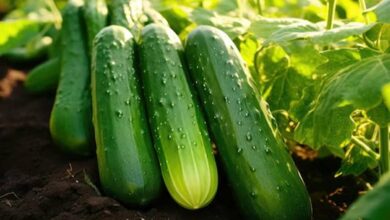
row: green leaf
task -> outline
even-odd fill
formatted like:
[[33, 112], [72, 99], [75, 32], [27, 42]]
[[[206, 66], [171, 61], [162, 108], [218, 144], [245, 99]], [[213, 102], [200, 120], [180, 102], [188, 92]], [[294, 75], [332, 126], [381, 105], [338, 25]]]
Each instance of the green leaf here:
[[254, 21], [253, 20], [250, 27], [248, 31], [254, 33], [258, 38], [262, 38], [267, 39], [274, 33], [278, 31], [282, 30], [286, 28], [293, 28], [305, 30], [305, 29], [314, 30], [318, 30], [318, 27], [314, 24], [306, 20], [294, 18], [267, 18], [258, 16]]
[[297, 26], [291, 25], [279, 30], [275, 32], [269, 37], [265, 43], [266, 44], [273, 42], [274, 43], [282, 43], [288, 41], [299, 39], [304, 39], [311, 40], [313, 43], [323, 45], [334, 43], [351, 36], [359, 35], [367, 31], [375, 25], [374, 23], [366, 25], [366, 24], [356, 22], [352, 22], [329, 30], [325, 30], [324, 28], [314, 24], [302, 26], [302, 25]]
[[380, 105], [382, 98], [381, 90], [383, 86], [390, 81], [390, 55], [386, 54], [381, 56], [367, 58], [337, 72], [327, 83], [323, 88], [309, 113], [304, 117], [298, 126], [294, 136], [297, 141], [308, 145], [316, 149], [326, 146], [332, 151], [338, 151], [350, 141], [351, 134], [355, 127], [355, 125], [350, 117], [351, 114], [354, 110], [359, 109], [368, 111]]
[[389, 14], [390, 8], [390, 0], [384, 0], [372, 8], [367, 11], [374, 11], [377, 17], [377, 21], [380, 22], [386, 23], [390, 23], [390, 12]]
[[320, 91], [325, 81], [336, 73], [341, 69], [354, 63], [360, 60], [359, 50], [355, 49], [337, 49], [335, 50], [331, 50], [325, 51], [321, 53], [324, 63], [316, 67], [312, 74], [313, 82], [307, 87], [303, 88], [303, 94], [300, 100], [292, 101], [291, 106], [290, 114], [293, 119], [300, 122], [303, 118], [309, 111], [313, 103], [317, 98]]
[[379, 105], [372, 109], [371, 109], [367, 112], [367, 116], [373, 121], [381, 127], [386, 127], [390, 122], [390, 112], [383, 102], [382, 101]]
[[316, 67], [322, 63], [326, 62], [326, 58], [317, 51], [312, 44], [300, 41], [294, 41], [284, 45], [283, 48], [277, 46], [264, 49], [262, 54], [259, 59], [259, 70], [262, 87], [263, 96], [269, 104], [272, 111], [283, 109], [290, 112], [295, 107], [294, 103], [300, 102], [304, 94], [304, 89], [312, 84], [312, 74]]
[[0, 29], [2, 33], [0, 35], [0, 55], [8, 51], [13, 48], [20, 46], [28, 42], [37, 35], [40, 31], [42, 23], [38, 21], [28, 20], [16, 20], [14, 21], [0, 21]]
[[[356, 145], [350, 145], [346, 153], [345, 157], [342, 161], [340, 169], [337, 172], [335, 176], [346, 175], [353, 175], [357, 176], [362, 174], [363, 172], [369, 168], [374, 168], [377, 166], [377, 162], [376, 157], [372, 154], [370, 154], [363, 150], [363, 149]], [[371, 144], [375, 145], [374, 143]]]
[[327, 58], [328, 62], [325, 63], [317, 67], [316, 71], [315, 71], [318, 76], [324, 78], [328, 78], [332, 76], [341, 69], [345, 67], [355, 63], [361, 59], [360, 51], [356, 49], [345, 48], [343, 49], [330, 50], [322, 52], [321, 54]]
[[341, 219], [342, 220], [372, 219], [373, 220], [383, 220], [390, 219], [390, 210], [388, 206], [390, 202], [390, 172], [384, 175], [371, 191], [369, 191], [352, 204], [345, 214]]
[[246, 33], [250, 25], [250, 21], [244, 18], [235, 17], [223, 15], [221, 15], [214, 11], [210, 11], [202, 8], [197, 8], [192, 11], [190, 18], [197, 24], [200, 25], [210, 25], [218, 28], [224, 31], [228, 34], [231, 39], [234, 39], [238, 36]]

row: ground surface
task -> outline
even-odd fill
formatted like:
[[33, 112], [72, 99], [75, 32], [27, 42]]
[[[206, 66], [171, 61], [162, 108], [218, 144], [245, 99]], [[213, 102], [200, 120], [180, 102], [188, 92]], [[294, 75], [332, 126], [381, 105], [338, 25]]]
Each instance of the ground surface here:
[[[0, 59], [0, 95], [9, 97], [0, 98], [0, 219], [62, 219], [66, 220], [79, 219], [203, 219], [240, 219], [239, 212], [236, 207], [227, 183], [222, 175], [218, 194], [212, 204], [206, 208], [199, 211], [188, 211], [175, 204], [166, 192], [150, 207], [143, 210], [129, 208], [108, 197], [99, 196], [93, 188], [85, 182], [85, 172], [98, 187], [97, 167], [95, 158], [80, 159], [67, 156], [58, 151], [51, 140], [48, 127], [48, 120], [54, 97], [54, 93], [41, 96], [30, 95], [23, 88], [22, 81], [27, 71], [12, 71]], [[304, 150], [293, 156], [306, 183], [312, 199], [314, 214], [314, 219], [326, 220], [336, 219], [364, 188], [364, 183], [355, 178], [336, 178], [332, 177], [339, 166], [339, 161], [333, 158], [309, 160], [304, 158], [310, 154]]]

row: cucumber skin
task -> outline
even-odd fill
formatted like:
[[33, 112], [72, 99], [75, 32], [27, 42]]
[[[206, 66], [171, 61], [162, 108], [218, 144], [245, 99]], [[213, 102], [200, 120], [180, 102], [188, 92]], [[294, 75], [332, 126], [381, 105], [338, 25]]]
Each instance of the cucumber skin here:
[[140, 98], [139, 80], [134, 68], [134, 56], [135, 45], [133, 37], [127, 29], [119, 26], [110, 26], [103, 29], [95, 38], [92, 62], [92, 90], [93, 118], [97, 148], [97, 158], [101, 185], [106, 193], [126, 204], [134, 206], [143, 206], [148, 204], [158, 196], [162, 187], [160, 171], [145, 117], [145, 110]]
[[186, 209], [199, 209], [210, 203], [216, 193], [218, 182], [217, 170], [215, 160], [212, 154], [212, 147], [206, 129], [206, 125], [196, 99], [191, 93], [191, 89], [187, 81], [185, 68], [182, 61], [184, 57], [182, 45], [178, 37], [169, 27], [156, 24], [150, 24], [143, 29], [140, 46], [140, 62], [143, 73], [144, 93], [147, 100], [147, 107], [150, 124], [153, 129], [152, 131], [163, 177], [166, 186], [174, 200]]
[[70, 1], [63, 10], [63, 23], [61, 33], [61, 72], [59, 84], [57, 90], [55, 101], [50, 118], [50, 129], [51, 135], [55, 143], [59, 146], [61, 150], [68, 153], [83, 156], [91, 155], [93, 148], [92, 115], [91, 111], [90, 72], [86, 38], [83, 32], [84, 28], [82, 24], [81, 5], [82, 1]]
[[60, 73], [60, 58], [56, 57], [45, 62], [39, 65], [29, 72], [25, 81], [24, 85], [27, 91], [31, 93], [38, 94], [44, 93], [50, 91], [54, 91], [57, 87], [59, 79]]
[[108, 11], [107, 6], [105, 2], [105, 0], [87, 0], [83, 8], [83, 14], [86, 24], [88, 39], [88, 47], [90, 52], [92, 51], [92, 47], [93, 41], [97, 33], [107, 25], [107, 19]]
[[210, 26], [199, 26], [188, 37], [185, 51], [192, 79], [203, 103], [210, 128], [216, 143], [223, 167], [242, 211], [248, 219], [295, 219], [300, 220], [311, 219], [312, 211], [310, 199], [307, 191], [299, 173], [292, 159], [281, 141], [276, 139], [259, 102], [260, 96], [252, 86], [250, 75], [235, 45], [224, 32]]

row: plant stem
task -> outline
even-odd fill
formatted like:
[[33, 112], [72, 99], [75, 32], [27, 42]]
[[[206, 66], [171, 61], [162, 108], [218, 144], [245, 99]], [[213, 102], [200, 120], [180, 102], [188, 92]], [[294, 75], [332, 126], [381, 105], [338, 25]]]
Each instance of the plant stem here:
[[352, 136], [352, 142], [358, 146], [366, 152], [371, 156], [375, 158], [375, 159], [379, 159], [380, 158], [378, 154], [371, 149], [368, 145], [361, 140], [355, 136]]
[[257, 0], [257, 5], [258, 13], [259, 15], [263, 15], [262, 8], [262, 4], [261, 0]]
[[365, 13], [366, 9], [366, 5], [365, 0], [359, 0], [359, 3], [362, 13], [363, 16], [366, 24], [367, 24], [369, 23], [367, 14]]
[[389, 169], [389, 135], [388, 126], [386, 126], [380, 128], [380, 132], [379, 136], [380, 140], [379, 146], [380, 144], [380, 169], [381, 175], [385, 174]]
[[336, 5], [337, 1], [335, 0], [328, 0], [328, 11], [327, 22], [326, 29], [328, 29], [328, 30], [333, 28], [333, 24], [335, 13]]

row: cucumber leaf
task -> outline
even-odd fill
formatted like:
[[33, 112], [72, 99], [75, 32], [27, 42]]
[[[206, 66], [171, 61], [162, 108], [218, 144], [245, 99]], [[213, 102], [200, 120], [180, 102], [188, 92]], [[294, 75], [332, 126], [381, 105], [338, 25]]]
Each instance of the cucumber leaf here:
[[369, 191], [358, 199], [357, 201], [353, 203], [347, 211], [344, 216], [342, 216], [341, 220], [347, 220], [368, 219], [372, 219], [379, 220], [390, 219], [390, 209], [387, 207], [390, 202], [390, 171], [388, 173], [384, 175], [371, 191]]
[[222, 15], [214, 11], [210, 11], [202, 8], [197, 8], [192, 11], [190, 18], [197, 24], [200, 25], [210, 25], [218, 28], [226, 32], [231, 39], [234, 39], [240, 35], [246, 33], [250, 26], [250, 21], [244, 18], [228, 16], [226, 15]]
[[24, 45], [31, 40], [40, 33], [41, 28], [42, 24], [41, 22], [32, 20], [20, 19], [21, 20], [0, 21], [0, 29], [2, 32], [0, 35], [0, 55], [8, 51], [13, 48]]
[[295, 29], [304, 31], [305, 30], [318, 30], [318, 28], [315, 24], [310, 22], [306, 20], [295, 18], [267, 18], [258, 16], [254, 21], [253, 20], [249, 29], [249, 32], [251, 32], [260, 38], [266, 39], [270, 38], [271, 35], [276, 32], [282, 30], [286, 28], [295, 28]]
[[[346, 175], [353, 175], [357, 176], [362, 174], [363, 172], [369, 168], [375, 168], [378, 164], [375, 155], [371, 154], [368, 153], [358, 146], [352, 144], [352, 145], [349, 146], [344, 159], [342, 161], [340, 169], [339, 169], [335, 175], [337, 178], [337, 176]], [[376, 144], [372, 143], [368, 146], [373, 146], [372, 149], [374, 149]]]
[[390, 0], [384, 0], [382, 1], [368, 10], [368, 11], [372, 11], [376, 14], [377, 18], [377, 21], [380, 22], [386, 23], [390, 23], [390, 12], [389, 14], [390, 8]]
[[299, 39], [306, 39], [311, 41], [316, 44], [324, 45], [337, 42], [351, 36], [359, 35], [371, 29], [376, 23], [366, 25], [362, 23], [356, 22], [352, 22], [329, 30], [324, 29], [321, 25], [316, 25], [314, 24], [302, 26], [290, 25], [273, 33], [267, 40], [265, 44], [273, 42], [274, 43], [282, 43], [288, 41]]
[[[384, 54], [384, 55], [367, 58], [360, 61], [338, 72], [327, 81], [319, 95], [318, 99], [315, 100], [309, 113], [302, 119], [297, 128], [294, 136], [297, 141], [308, 145], [316, 149], [326, 146], [330, 150], [337, 155], [342, 157], [342, 153], [341, 148], [350, 141], [351, 135], [355, 125], [350, 116], [353, 111], [359, 109], [369, 111], [376, 108], [381, 105], [383, 99], [381, 90], [384, 85], [390, 82], [390, 54]], [[376, 121], [386, 121], [387, 116], [374, 119]]]

